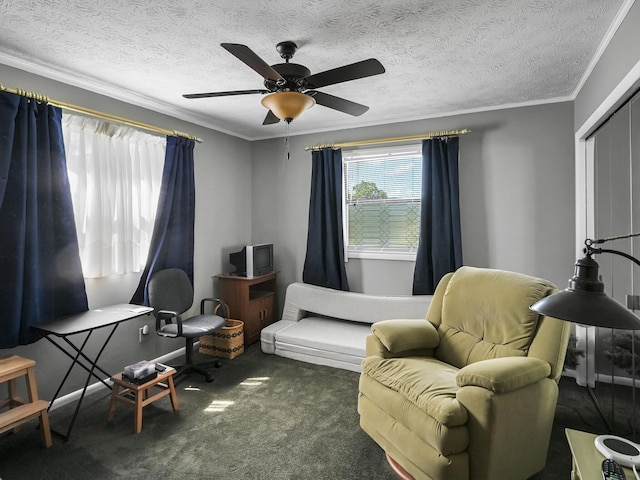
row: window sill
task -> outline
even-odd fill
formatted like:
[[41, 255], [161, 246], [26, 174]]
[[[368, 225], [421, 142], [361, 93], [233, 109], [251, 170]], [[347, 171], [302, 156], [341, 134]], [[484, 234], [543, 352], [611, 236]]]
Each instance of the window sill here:
[[416, 252], [402, 252], [380, 251], [348, 251], [347, 255], [349, 259], [368, 259], [381, 260], [404, 261], [411, 261], [415, 262], [416, 258]]

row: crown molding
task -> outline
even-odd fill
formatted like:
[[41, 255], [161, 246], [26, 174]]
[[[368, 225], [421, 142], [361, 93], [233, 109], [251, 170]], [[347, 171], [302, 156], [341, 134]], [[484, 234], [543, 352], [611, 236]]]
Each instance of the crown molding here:
[[[93, 77], [71, 74], [62, 71], [39, 63], [14, 57], [0, 51], [0, 63], [55, 81], [130, 104], [158, 113], [236, 137], [251, 141], [251, 138], [241, 136], [234, 132], [227, 130], [212, 122], [207, 117], [190, 112], [175, 106], [129, 90], [109, 84]], [[38, 92], [45, 96], [47, 92]], [[184, 128], [178, 128], [174, 130], [184, 130]], [[173, 130], [170, 126], [165, 128]]]
[[635, 0], [625, 0], [616, 15], [613, 21], [605, 34], [589, 64], [588, 65], [575, 88], [571, 96], [573, 100], [575, 100], [607, 48], [612, 40], [615, 34], [626, 17], [631, 8], [635, 2]]
[[371, 122], [347, 128], [343, 127], [329, 127], [325, 129], [318, 129], [286, 133], [278, 137], [271, 136], [267, 137], [253, 138], [252, 141], [257, 141], [313, 134], [331, 132], [338, 130], [343, 131], [385, 125], [389, 125], [407, 122], [420, 121], [479, 113], [494, 111], [528, 107], [550, 104], [571, 102], [575, 99], [571, 96], [565, 96], [539, 100], [473, 108], [447, 112], [440, 112], [428, 115], [389, 120], [383, 123], [379, 122]]

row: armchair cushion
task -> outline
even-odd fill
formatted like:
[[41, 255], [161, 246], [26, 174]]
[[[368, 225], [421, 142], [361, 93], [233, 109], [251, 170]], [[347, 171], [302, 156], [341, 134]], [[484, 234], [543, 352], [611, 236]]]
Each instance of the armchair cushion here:
[[466, 424], [467, 420], [467, 410], [456, 400], [456, 393], [458, 389], [455, 379], [458, 369], [431, 358], [409, 357], [388, 359], [372, 356], [365, 359], [362, 364], [362, 374], [399, 393], [422, 411], [426, 413], [443, 425], [450, 427]]
[[400, 353], [415, 350], [436, 348], [439, 342], [439, 336], [437, 330], [430, 322], [412, 319], [394, 319], [376, 322], [371, 328], [372, 332], [380, 341], [387, 350], [392, 353]]
[[549, 282], [513, 272], [467, 267], [463, 267], [458, 270], [448, 283], [443, 299], [440, 329], [440, 343], [436, 351], [436, 358], [461, 368], [469, 364], [485, 359], [528, 355], [529, 347], [536, 332], [540, 316], [528, 307], [548, 294], [556, 288]]
[[496, 393], [504, 393], [518, 389], [541, 380], [549, 376], [551, 371], [550, 365], [545, 361], [531, 357], [505, 357], [496, 359], [491, 359], [474, 363], [459, 370], [456, 376], [456, 382], [459, 387], [470, 386], [478, 386], [492, 391]]

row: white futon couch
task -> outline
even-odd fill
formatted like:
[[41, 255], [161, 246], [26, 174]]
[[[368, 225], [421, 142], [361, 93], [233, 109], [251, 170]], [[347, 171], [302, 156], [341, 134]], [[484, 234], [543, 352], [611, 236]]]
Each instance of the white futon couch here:
[[371, 324], [378, 321], [390, 319], [414, 319], [424, 321], [432, 296], [381, 296], [341, 291], [300, 283], [293, 283], [288, 286], [286, 293], [282, 319], [264, 328], [261, 333], [261, 347], [263, 352], [306, 362], [361, 372], [361, 362], [364, 358], [366, 338], [371, 332]]

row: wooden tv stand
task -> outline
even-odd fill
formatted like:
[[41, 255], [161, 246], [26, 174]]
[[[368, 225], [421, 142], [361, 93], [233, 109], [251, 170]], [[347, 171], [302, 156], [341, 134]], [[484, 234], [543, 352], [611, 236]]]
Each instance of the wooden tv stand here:
[[217, 275], [219, 296], [230, 308], [230, 318], [244, 321], [244, 344], [249, 345], [260, 340], [260, 333], [263, 328], [274, 322], [277, 310], [277, 291], [276, 280], [277, 272], [273, 272], [261, 276], [250, 278], [236, 275], [226, 274]]

